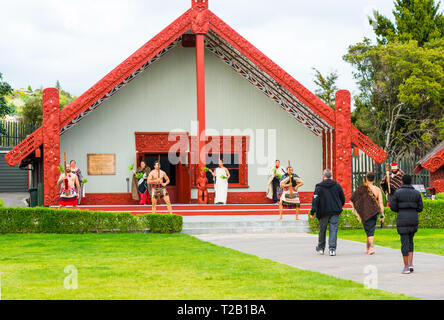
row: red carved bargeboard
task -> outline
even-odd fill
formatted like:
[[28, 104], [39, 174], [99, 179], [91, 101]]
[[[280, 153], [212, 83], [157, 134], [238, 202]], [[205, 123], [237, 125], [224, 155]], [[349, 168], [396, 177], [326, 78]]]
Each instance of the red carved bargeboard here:
[[352, 138], [352, 143], [357, 146], [365, 153], [378, 163], [382, 163], [387, 157], [387, 153], [379, 147], [365, 135], [356, 128], [357, 127], [352, 126], [351, 130]]
[[431, 158], [426, 161], [421, 165], [422, 167], [423, 168], [431, 172], [432, 173], [436, 171], [443, 166], [444, 166], [444, 148], [443, 148], [432, 156]]

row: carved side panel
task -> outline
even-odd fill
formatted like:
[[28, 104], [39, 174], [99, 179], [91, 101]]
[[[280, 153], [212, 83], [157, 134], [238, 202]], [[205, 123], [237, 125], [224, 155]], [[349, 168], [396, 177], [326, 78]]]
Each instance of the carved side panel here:
[[60, 164], [60, 138], [59, 131], [60, 127], [59, 110], [59, 91], [55, 88], [48, 88], [43, 91], [42, 103], [43, 107], [43, 123], [42, 127], [43, 131], [43, 146], [44, 166], [43, 170], [44, 174], [44, 206], [56, 205], [58, 203], [59, 191], [59, 186], [56, 184], [60, 173], [58, 167]]
[[346, 201], [349, 201], [352, 193], [352, 157], [351, 159], [352, 145], [351, 104], [350, 93], [346, 90], [341, 90], [336, 93], [335, 122], [335, 158], [336, 180], [343, 188], [345, 195]]
[[442, 149], [436, 153], [429, 159], [422, 164], [422, 167], [427, 170], [433, 173], [434, 172], [436, 171], [444, 165], [444, 148]]

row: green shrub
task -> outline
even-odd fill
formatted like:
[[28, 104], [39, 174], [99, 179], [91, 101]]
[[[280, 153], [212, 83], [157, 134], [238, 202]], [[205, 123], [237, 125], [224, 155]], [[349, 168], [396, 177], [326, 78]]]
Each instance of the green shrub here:
[[[423, 200], [424, 207], [423, 211], [418, 214], [419, 224], [419, 228], [444, 228], [444, 200]], [[363, 229], [362, 223], [360, 223], [356, 216], [353, 214], [351, 209], [345, 209], [339, 216], [338, 229]], [[387, 206], [384, 210], [385, 221], [384, 222], [384, 227], [395, 228], [396, 224], [397, 213], [392, 211]], [[316, 218], [312, 220], [309, 217], [309, 224], [312, 231], [319, 231], [319, 222]], [[379, 226], [379, 218], [377, 224]]]
[[2, 207], [0, 210], [0, 233], [60, 233], [64, 234], [85, 233], [120, 232], [120, 233], [135, 232], [144, 232], [148, 230], [153, 233], [165, 233], [180, 232], [182, 229], [183, 219], [181, 215], [153, 214], [139, 215], [135, 216], [129, 213], [116, 213], [96, 211], [65, 209], [55, 209], [43, 207], [35, 207], [31, 208], [23, 207]]
[[444, 193], [439, 193], [435, 195], [435, 200], [444, 200]]
[[3, 207], [4, 206], [3, 199], [0, 198], [0, 207]]

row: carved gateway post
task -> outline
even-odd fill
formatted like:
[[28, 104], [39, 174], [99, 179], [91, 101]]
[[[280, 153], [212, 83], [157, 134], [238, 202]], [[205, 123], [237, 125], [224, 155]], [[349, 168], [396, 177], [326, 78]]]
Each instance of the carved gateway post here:
[[44, 157], [43, 162], [44, 184], [44, 206], [57, 205], [59, 194], [59, 186], [56, 184], [60, 173], [58, 167], [60, 164], [60, 136], [59, 132], [60, 128], [59, 93], [56, 88], [47, 88], [43, 90], [42, 102], [43, 110], [43, 123], [42, 127], [43, 131], [43, 153]]
[[335, 138], [334, 167], [336, 172], [333, 172], [336, 180], [342, 187], [344, 191], [346, 201], [348, 202], [352, 194], [352, 159], [351, 155], [352, 149], [352, 135], [351, 112], [351, 103], [350, 92], [346, 90], [341, 90], [336, 92], [335, 101], [336, 99], [335, 108], [335, 129], [334, 134]]

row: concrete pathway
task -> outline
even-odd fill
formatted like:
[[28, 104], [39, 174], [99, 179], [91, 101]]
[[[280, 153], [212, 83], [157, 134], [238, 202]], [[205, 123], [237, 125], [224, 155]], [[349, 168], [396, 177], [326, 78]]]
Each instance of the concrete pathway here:
[[29, 193], [27, 192], [4, 192], [0, 193], [0, 198], [3, 199], [4, 205], [4, 206], [11, 207], [27, 207], [28, 205], [26, 201], [27, 198], [29, 198]]
[[218, 234], [196, 235], [199, 239], [247, 253], [272, 260], [302, 269], [320, 272], [340, 278], [351, 280], [394, 293], [403, 293], [409, 296], [425, 299], [444, 299], [444, 256], [415, 252], [414, 259], [415, 271], [411, 274], [401, 274], [403, 264], [400, 250], [375, 246], [376, 254], [371, 256], [365, 254], [365, 243], [361, 243], [347, 240], [338, 239], [337, 256], [329, 256], [326, 249], [326, 255], [320, 255], [316, 253], [317, 235], [301, 233], [273, 233], [263, 234]]

